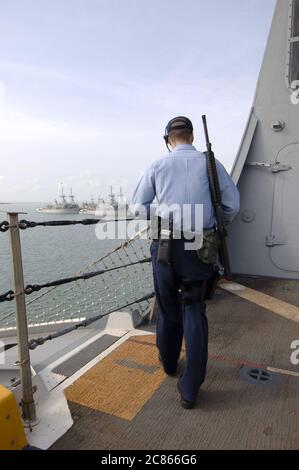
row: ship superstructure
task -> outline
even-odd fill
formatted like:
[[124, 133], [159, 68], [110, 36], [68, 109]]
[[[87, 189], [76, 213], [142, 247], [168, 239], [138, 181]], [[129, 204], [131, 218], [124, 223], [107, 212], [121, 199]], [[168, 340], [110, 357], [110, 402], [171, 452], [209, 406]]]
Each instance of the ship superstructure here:
[[[97, 204], [95, 201], [93, 196], [91, 196], [90, 201], [86, 201], [81, 204], [80, 211], [82, 213], [88, 214], [92, 214], [93, 215], [96, 209], [97, 205]], [[100, 198], [100, 196], [98, 199], [99, 202]]]
[[253, 103], [248, 122], [232, 172], [232, 176], [241, 194], [241, 211], [229, 229], [229, 244], [232, 268], [235, 273], [290, 279], [299, 279], [299, 261], [298, 238], [299, 229], [298, 204], [299, 154], [299, 0], [279, 0], [277, 4]]

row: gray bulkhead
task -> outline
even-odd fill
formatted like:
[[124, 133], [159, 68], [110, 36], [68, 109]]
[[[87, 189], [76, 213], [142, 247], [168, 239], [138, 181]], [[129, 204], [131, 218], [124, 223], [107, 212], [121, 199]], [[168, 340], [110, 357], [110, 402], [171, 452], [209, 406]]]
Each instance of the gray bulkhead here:
[[232, 171], [232, 176], [240, 191], [241, 197], [241, 211], [229, 229], [229, 249], [233, 272], [239, 274], [295, 279], [299, 279], [299, 0], [278, 0], [276, 7], [266, 50], [257, 86], [256, 94], [246, 130]]

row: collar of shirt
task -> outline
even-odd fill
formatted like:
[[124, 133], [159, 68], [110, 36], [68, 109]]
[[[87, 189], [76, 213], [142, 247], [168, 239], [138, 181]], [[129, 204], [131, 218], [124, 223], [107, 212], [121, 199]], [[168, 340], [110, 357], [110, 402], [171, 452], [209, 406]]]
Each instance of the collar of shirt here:
[[174, 153], [178, 151], [185, 151], [187, 150], [196, 151], [196, 149], [193, 145], [189, 144], [180, 144], [182, 145], [177, 145], [173, 151], [172, 153]]

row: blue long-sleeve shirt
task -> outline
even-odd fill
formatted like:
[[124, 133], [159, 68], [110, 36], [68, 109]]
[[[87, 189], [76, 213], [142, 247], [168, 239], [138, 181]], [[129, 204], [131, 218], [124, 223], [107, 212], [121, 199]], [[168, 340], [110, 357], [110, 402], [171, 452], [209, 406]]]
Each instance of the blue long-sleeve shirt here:
[[[203, 228], [208, 229], [215, 226], [214, 210], [211, 200], [205, 155], [197, 150], [194, 146], [188, 144], [177, 146], [171, 154], [157, 161], [150, 165], [140, 179], [134, 192], [132, 201], [135, 206], [147, 210], [156, 198], [157, 204], [156, 214], [164, 218], [168, 217], [163, 206], [180, 205], [178, 206], [190, 205], [192, 211], [196, 205], [202, 205], [203, 211]], [[221, 192], [224, 217], [226, 223], [230, 223], [238, 212], [240, 207], [240, 203], [239, 192], [228, 173], [220, 162], [216, 161], [217, 168]], [[192, 221], [191, 231], [197, 231]]]

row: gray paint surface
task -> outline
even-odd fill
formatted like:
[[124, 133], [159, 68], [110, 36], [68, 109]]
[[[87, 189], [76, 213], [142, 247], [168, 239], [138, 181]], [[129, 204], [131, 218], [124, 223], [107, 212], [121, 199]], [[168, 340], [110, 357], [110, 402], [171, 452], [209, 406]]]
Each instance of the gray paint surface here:
[[[299, 106], [292, 103], [291, 98], [292, 91], [289, 82], [289, 70], [291, 39], [292, 14], [295, 1], [299, 4], [297, 0], [278, 0], [257, 87], [255, 98], [248, 123], [232, 173], [233, 179], [238, 185], [241, 196], [241, 211], [229, 229], [229, 247], [233, 273], [293, 279], [299, 279], [299, 252], [298, 248], [299, 232], [299, 211], [298, 207], [299, 191]], [[273, 131], [273, 125], [280, 120], [286, 126], [279, 132]]]

